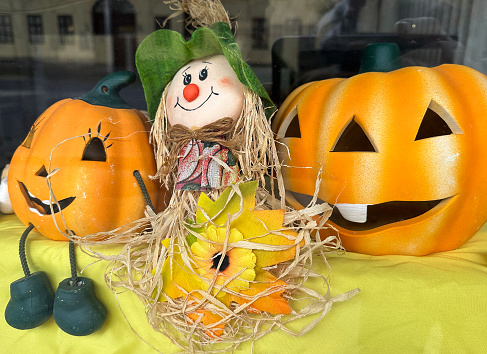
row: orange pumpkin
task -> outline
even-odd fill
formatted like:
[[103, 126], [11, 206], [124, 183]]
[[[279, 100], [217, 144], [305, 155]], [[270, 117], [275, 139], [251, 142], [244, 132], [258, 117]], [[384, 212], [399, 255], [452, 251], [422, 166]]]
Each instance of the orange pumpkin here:
[[465, 243], [487, 220], [487, 188], [485, 181], [487, 174], [487, 77], [466, 66], [445, 64], [435, 68], [409, 67], [386, 73], [368, 72], [346, 79], [332, 79], [306, 84], [295, 90], [284, 102], [272, 124], [279, 140], [288, 147], [277, 146], [284, 164], [297, 167], [284, 168], [283, 173], [287, 190], [287, 201], [298, 209], [309, 202], [314, 191], [319, 168], [324, 172], [317, 197], [335, 207], [330, 222], [338, 231], [346, 250], [375, 255], [390, 254], [421, 255], [454, 249]]
[[[158, 184], [147, 177], [156, 173], [156, 167], [152, 149], [149, 143], [150, 124], [141, 112], [128, 106], [118, 95], [120, 88], [135, 80], [135, 74], [128, 72], [110, 74], [99, 83], [92, 92], [78, 99], [66, 99], [51, 105], [34, 123], [27, 137], [12, 158], [8, 177], [9, 193], [14, 211], [24, 224], [32, 223], [41, 234], [53, 240], [67, 240], [56, 227], [54, 220], [62, 231], [66, 230], [61, 214], [64, 218], [67, 227], [79, 236], [111, 230], [143, 217], [146, 203], [132, 172], [139, 169], [152, 201], [156, 202], [159, 191]], [[51, 209], [47, 175], [57, 169], [50, 179], [53, 193], [62, 210], [60, 214], [57, 205], [53, 204]]]

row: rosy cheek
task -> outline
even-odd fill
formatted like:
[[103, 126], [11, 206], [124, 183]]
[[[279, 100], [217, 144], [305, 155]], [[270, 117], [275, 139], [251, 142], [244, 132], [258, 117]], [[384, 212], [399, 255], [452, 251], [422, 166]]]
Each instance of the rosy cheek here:
[[174, 97], [172, 96], [168, 97], [166, 99], [166, 106], [172, 107], [173, 106], [175, 101], [174, 102]]
[[231, 78], [225, 77], [219, 80], [220, 87], [232, 87], [234, 84]]

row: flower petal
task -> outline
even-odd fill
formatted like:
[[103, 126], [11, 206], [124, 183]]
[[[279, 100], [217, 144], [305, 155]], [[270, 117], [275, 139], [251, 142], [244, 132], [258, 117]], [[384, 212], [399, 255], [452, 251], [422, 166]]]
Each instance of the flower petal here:
[[232, 265], [236, 265], [242, 268], [245, 267], [250, 268], [254, 268], [256, 264], [257, 258], [257, 257], [252, 250], [239, 248], [234, 248], [228, 252], [227, 253], [230, 258], [232, 261]]
[[[286, 283], [278, 279], [268, 272], [260, 270], [256, 275], [255, 281], [251, 283], [249, 289], [239, 292], [243, 295], [256, 296], [270, 289], [273, 292], [268, 295], [264, 295], [256, 300], [250, 305], [251, 311], [256, 310], [268, 312], [272, 314], [290, 314], [291, 309], [287, 300], [282, 297], [283, 290], [273, 290], [272, 287], [278, 287], [286, 285]], [[250, 302], [248, 299], [238, 296], [227, 294], [225, 301], [229, 305], [231, 301], [237, 302], [239, 304], [244, 304]]]
[[[233, 187], [227, 187], [216, 201], [212, 201], [206, 194], [202, 193], [198, 200], [198, 209], [196, 215], [196, 223], [203, 223], [208, 221], [201, 210], [202, 208], [210, 218], [213, 218], [214, 223], [218, 225], [225, 225], [229, 213], [234, 214], [238, 212], [241, 206], [240, 204], [241, 200], [240, 196], [236, 193], [228, 200]], [[257, 187], [257, 181], [251, 181], [251, 182], [239, 184], [238, 186], [243, 197], [244, 209], [248, 213], [255, 208], [255, 195]]]
[[213, 326], [210, 326], [222, 320], [224, 318], [219, 315], [209, 311], [201, 309], [198, 309], [193, 312], [186, 315], [194, 322], [202, 321], [200, 322], [204, 325], [209, 327], [206, 328], [206, 332], [210, 337], [215, 338], [220, 337], [223, 332], [225, 324], [224, 323]]
[[203, 258], [203, 259], [207, 257], [207, 255], [211, 252], [210, 245], [208, 242], [202, 242], [198, 240], [191, 245], [191, 250], [194, 256], [197, 256]]
[[[188, 294], [186, 293], [196, 289], [202, 289], [203, 284], [197, 275], [183, 263], [178, 244], [174, 244], [172, 248], [172, 257], [168, 256], [164, 262], [162, 269], [163, 291], [167, 296], [174, 299], [178, 297], [184, 297]], [[162, 243], [170, 253], [170, 239], [165, 239]], [[165, 301], [164, 297], [160, 295], [159, 301]], [[179, 288], [185, 289], [185, 292]]]
[[[282, 229], [284, 210], [263, 210], [261, 211], [254, 211], [253, 214], [257, 223], [253, 228], [249, 227], [243, 232], [246, 239], [250, 239], [249, 241], [260, 244], [264, 247], [267, 245], [289, 246], [289, 248], [281, 251], [273, 251], [259, 250], [257, 245], [254, 253], [258, 256], [257, 265], [263, 268], [295, 258], [296, 247], [291, 245], [294, 245], [297, 233], [291, 230], [279, 231], [275, 232], [290, 236], [289, 238], [277, 234], [269, 233], [269, 231]], [[304, 240], [300, 242], [304, 246]], [[263, 225], [268, 229], [266, 230]]]

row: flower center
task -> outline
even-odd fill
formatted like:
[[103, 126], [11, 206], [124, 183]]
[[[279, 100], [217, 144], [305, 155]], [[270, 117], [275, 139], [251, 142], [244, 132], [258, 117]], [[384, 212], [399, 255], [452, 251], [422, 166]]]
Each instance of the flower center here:
[[[219, 251], [218, 253], [214, 254], [212, 260], [213, 263], [212, 264], [211, 269], [217, 269], [219, 264], [222, 257], [222, 255]], [[230, 264], [230, 263], [228, 255], [225, 254], [219, 270], [221, 271], [225, 271], [228, 267]]]

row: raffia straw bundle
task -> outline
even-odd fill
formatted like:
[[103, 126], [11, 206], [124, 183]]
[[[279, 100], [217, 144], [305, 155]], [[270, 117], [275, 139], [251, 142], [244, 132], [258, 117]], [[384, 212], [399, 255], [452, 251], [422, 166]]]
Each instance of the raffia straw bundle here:
[[231, 25], [230, 18], [219, 0], [193, 0], [189, 1], [181, 0], [165, 0], [164, 3], [169, 5], [170, 9], [174, 11], [172, 15], [168, 17], [168, 20], [183, 14], [187, 14], [186, 23], [186, 28], [191, 31], [191, 28], [208, 27], [217, 22], [224, 22]]

